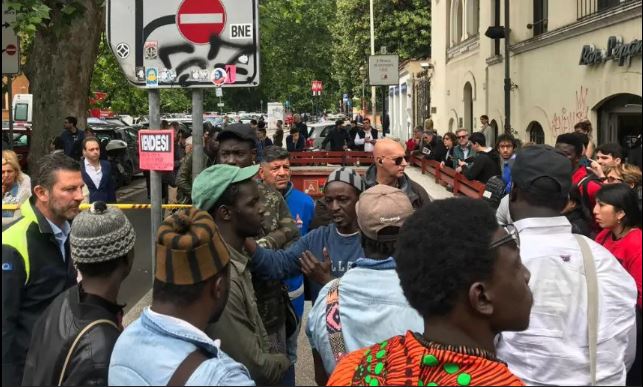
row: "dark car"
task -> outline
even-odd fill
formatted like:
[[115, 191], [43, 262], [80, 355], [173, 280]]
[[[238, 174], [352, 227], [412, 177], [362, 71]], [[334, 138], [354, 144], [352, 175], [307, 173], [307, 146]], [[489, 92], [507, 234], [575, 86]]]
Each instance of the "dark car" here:
[[27, 124], [18, 124], [14, 123], [13, 132], [13, 138], [11, 142], [8, 122], [3, 121], [2, 126], [2, 138], [3, 150], [8, 149], [10, 142], [13, 146], [13, 150], [17, 155], [21, 169], [26, 173], [28, 172], [28, 158], [31, 140], [31, 126]]
[[116, 159], [119, 165], [117, 165], [122, 176], [122, 181], [120, 185], [126, 185], [130, 183], [133, 176], [137, 174], [141, 173], [138, 152], [138, 130], [132, 127], [119, 127], [98, 122], [88, 123], [88, 127], [90, 127], [100, 141], [101, 147], [101, 154]]

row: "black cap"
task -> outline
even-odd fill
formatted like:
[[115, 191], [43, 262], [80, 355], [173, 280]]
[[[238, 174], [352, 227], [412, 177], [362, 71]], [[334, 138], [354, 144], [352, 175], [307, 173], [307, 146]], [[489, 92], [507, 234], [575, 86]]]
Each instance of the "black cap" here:
[[[552, 147], [547, 145], [532, 145], [524, 148], [518, 152], [512, 170], [512, 178], [513, 184], [522, 190], [536, 193], [557, 195], [561, 197], [566, 197], [571, 187], [572, 166], [571, 161], [561, 154]], [[559, 189], [552, 190], [551, 185], [545, 184], [533, 184], [538, 180], [542, 178], [548, 178], [557, 183]], [[547, 186], [550, 187], [549, 189], [542, 189]]]
[[226, 126], [224, 130], [218, 135], [218, 141], [221, 142], [227, 139], [232, 138], [236, 138], [243, 141], [251, 141], [255, 147], [257, 139], [256, 130], [247, 124], [239, 124], [233, 124]]

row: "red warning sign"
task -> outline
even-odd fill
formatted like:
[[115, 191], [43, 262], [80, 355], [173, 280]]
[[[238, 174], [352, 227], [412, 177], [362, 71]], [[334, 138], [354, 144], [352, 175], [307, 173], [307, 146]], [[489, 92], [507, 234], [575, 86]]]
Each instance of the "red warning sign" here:
[[185, 39], [196, 44], [207, 44], [213, 34], [220, 35], [225, 27], [226, 21], [226, 16], [225, 9], [220, 0], [184, 0], [181, 4], [176, 15], [176, 24], [180, 32]]
[[12, 44], [8, 44], [6, 47], [5, 52], [9, 55], [11, 56], [16, 54], [17, 50], [17, 48], [16, 46]]

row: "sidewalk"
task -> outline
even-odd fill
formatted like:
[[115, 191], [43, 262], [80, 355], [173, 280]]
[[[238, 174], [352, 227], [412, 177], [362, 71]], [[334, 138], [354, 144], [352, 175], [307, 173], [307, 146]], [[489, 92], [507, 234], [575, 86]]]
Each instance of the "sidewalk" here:
[[440, 185], [435, 182], [434, 176], [429, 174], [423, 175], [418, 167], [414, 167], [408, 166], [405, 171], [408, 176], [414, 181], [423, 187], [427, 192], [432, 200], [437, 200], [450, 198], [454, 196], [453, 193], [447, 191], [446, 188]]

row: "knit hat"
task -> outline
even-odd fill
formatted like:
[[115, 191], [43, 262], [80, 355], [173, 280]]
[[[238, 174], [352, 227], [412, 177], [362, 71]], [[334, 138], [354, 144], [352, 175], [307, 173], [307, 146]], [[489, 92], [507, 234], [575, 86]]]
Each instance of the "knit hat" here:
[[370, 239], [380, 241], [392, 241], [397, 240], [397, 233], [393, 234], [382, 234], [379, 232], [388, 227], [396, 227], [399, 229], [407, 218], [413, 214], [414, 210], [412, 205], [408, 197], [404, 192], [397, 188], [382, 184], [378, 184], [365, 191], [360, 195], [359, 200], [356, 205], [356, 211], [358, 224], [362, 233]]
[[126, 254], [135, 247], [136, 234], [129, 220], [119, 208], [109, 207], [102, 201], [92, 203], [90, 210], [79, 213], [75, 218], [71, 226], [70, 239], [71, 256], [74, 262], [87, 264], [104, 262], [118, 258]]
[[155, 279], [162, 282], [178, 285], [191, 285], [207, 280], [223, 270], [230, 261], [229, 252], [212, 217], [205, 211], [190, 208], [178, 212], [166, 218], [160, 227], [157, 234]]
[[231, 165], [223, 164], [217, 164], [207, 168], [200, 173], [193, 182], [192, 193], [192, 198], [194, 206], [199, 209], [209, 211], [231, 184], [238, 183], [252, 178], [258, 173], [260, 165], [254, 165], [243, 168]]
[[357, 189], [360, 193], [364, 191], [365, 187], [364, 181], [360, 175], [351, 168], [345, 167], [341, 167], [331, 172], [324, 187], [324, 189], [331, 183], [336, 181], [340, 181], [350, 185]]

